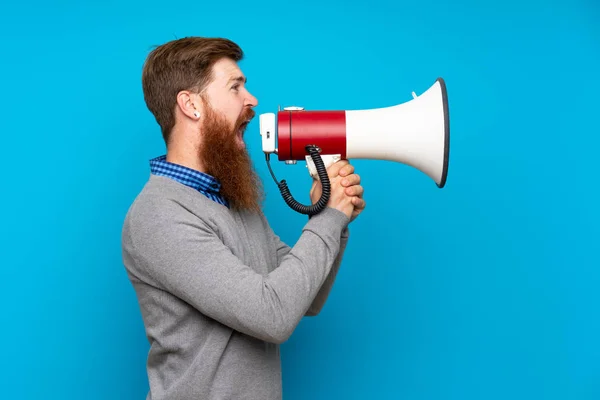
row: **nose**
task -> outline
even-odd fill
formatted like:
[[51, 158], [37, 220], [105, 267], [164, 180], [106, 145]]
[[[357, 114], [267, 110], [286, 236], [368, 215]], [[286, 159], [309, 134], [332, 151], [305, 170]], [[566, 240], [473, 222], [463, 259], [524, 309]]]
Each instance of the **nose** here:
[[246, 105], [251, 107], [255, 107], [258, 105], [258, 101], [256, 97], [254, 97], [248, 90], [246, 100]]

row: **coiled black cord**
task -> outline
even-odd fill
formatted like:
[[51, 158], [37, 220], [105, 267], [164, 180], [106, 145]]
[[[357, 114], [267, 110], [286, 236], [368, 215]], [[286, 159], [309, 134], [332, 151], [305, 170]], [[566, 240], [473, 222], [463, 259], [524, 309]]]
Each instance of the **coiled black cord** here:
[[326, 168], [319, 153], [320, 149], [316, 146], [312, 145], [307, 145], [306, 149], [314, 162], [316, 168], [322, 185], [322, 194], [320, 198], [315, 204], [308, 206], [302, 204], [295, 200], [292, 196], [285, 180], [278, 182], [271, 168], [269, 161], [269, 154], [266, 155], [266, 159], [269, 170], [282, 195], [283, 198], [290, 208], [302, 214], [310, 215], [310, 216], [320, 213], [327, 205], [331, 192], [330, 183]]

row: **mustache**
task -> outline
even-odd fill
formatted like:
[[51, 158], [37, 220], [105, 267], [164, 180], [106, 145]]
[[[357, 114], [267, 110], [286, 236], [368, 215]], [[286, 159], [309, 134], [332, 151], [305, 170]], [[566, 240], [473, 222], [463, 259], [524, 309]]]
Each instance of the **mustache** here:
[[236, 129], [240, 128], [241, 126], [247, 122], [249, 123], [254, 117], [255, 117], [256, 113], [252, 108], [246, 108], [242, 113], [238, 119], [236, 123]]

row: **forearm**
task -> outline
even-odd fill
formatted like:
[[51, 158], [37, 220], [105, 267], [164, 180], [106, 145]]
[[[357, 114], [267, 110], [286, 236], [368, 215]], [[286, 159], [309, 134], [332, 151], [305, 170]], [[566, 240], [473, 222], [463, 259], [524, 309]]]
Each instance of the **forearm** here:
[[[278, 335], [281, 338], [287, 338], [295, 328], [302, 317], [306, 315], [315, 304], [315, 300], [320, 296], [326, 297], [331, 285], [328, 281], [334, 279], [339, 267], [337, 260], [339, 256], [339, 249], [342, 245], [341, 240], [337, 240], [336, 248], [332, 247], [325, 250], [321, 249], [320, 244], [308, 239], [305, 231], [297, 243], [282, 260], [277, 269], [270, 273], [265, 283], [265, 289], [273, 292], [267, 297], [274, 303], [269, 306], [283, 313], [287, 311], [288, 315], [282, 314], [276, 318], [274, 326], [279, 326], [281, 330]], [[310, 260], [300, 261], [306, 258], [306, 252], [310, 253]], [[297, 268], [290, 269], [290, 265], [300, 263]], [[261, 324], [267, 325], [271, 321], [265, 321]], [[325, 298], [317, 302], [324, 302]], [[292, 269], [295, 273], [289, 274]]]
[[342, 233], [340, 244], [340, 248], [333, 265], [328, 275], [311, 305], [306, 314], [306, 316], [317, 316], [321, 311], [330, 293], [333, 286], [343, 259], [343, 257], [348, 240], [349, 234], [348, 228]]

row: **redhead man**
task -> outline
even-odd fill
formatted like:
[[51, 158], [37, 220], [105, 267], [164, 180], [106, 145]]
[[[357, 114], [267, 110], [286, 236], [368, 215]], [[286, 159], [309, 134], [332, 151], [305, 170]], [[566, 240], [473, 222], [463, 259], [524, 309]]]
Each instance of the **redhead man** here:
[[[166, 154], [150, 160], [150, 176], [127, 213], [122, 232], [123, 258], [127, 273], [136, 293], [150, 346], [146, 367], [150, 389], [147, 399], [244, 399], [269, 400], [282, 398], [282, 387], [279, 345], [288, 339], [303, 316], [317, 315], [322, 308], [334, 282], [349, 235], [348, 226], [365, 207], [360, 179], [348, 161], [340, 161], [328, 168], [331, 184], [331, 195], [326, 208], [309, 219], [293, 248], [287, 245], [273, 232], [261, 210], [261, 185], [244, 144], [244, 130], [255, 114], [257, 99], [247, 90], [245, 77], [237, 63], [244, 57], [240, 47], [228, 39], [189, 37], [160, 45], [150, 53], [143, 68], [142, 81], [145, 101], [160, 127], [167, 149]], [[314, 204], [321, 196], [321, 185], [315, 180], [309, 194]]]

